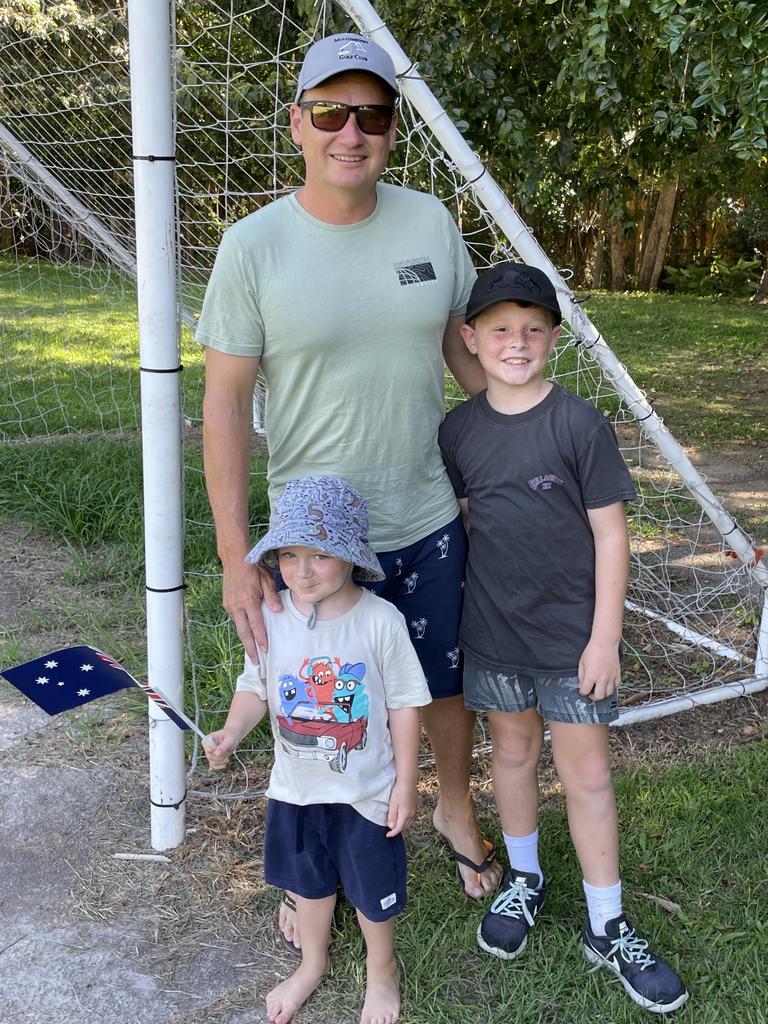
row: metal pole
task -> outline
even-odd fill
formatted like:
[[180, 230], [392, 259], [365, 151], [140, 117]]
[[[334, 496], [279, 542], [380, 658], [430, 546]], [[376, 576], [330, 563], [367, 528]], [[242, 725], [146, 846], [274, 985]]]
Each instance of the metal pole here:
[[[183, 705], [183, 603], [181, 427], [177, 301], [173, 95], [171, 60], [171, 4], [166, 0], [128, 0], [129, 27], [140, 354], [146, 570], [148, 683], [161, 687], [175, 704]], [[151, 840], [154, 849], [167, 849], [182, 843], [185, 831], [185, 770], [183, 734], [153, 703], [149, 705]]]

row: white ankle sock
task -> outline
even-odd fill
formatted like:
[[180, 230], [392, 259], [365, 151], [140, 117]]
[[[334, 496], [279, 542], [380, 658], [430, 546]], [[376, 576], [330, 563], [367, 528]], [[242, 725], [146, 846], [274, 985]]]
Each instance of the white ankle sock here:
[[537, 874], [539, 879], [538, 885], [539, 889], [543, 883], [543, 873], [540, 866], [538, 856], [538, 828], [530, 836], [517, 837], [503, 835], [508, 854], [510, 865], [513, 869], [531, 874]]
[[622, 911], [622, 903], [621, 899], [622, 887], [621, 880], [612, 886], [600, 887], [591, 886], [584, 880], [583, 885], [586, 898], [591, 927], [594, 935], [606, 935], [605, 923], [621, 915]]

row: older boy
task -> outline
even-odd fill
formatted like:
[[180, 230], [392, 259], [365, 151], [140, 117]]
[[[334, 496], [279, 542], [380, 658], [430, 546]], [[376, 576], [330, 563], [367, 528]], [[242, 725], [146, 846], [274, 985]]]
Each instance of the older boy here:
[[654, 1012], [666, 1013], [681, 1006], [688, 994], [676, 972], [653, 954], [622, 913], [617, 814], [609, 764], [608, 723], [618, 717], [619, 654], [629, 554], [623, 503], [636, 496], [609, 422], [591, 405], [543, 377], [560, 332], [560, 312], [555, 291], [547, 276], [535, 267], [503, 262], [480, 275], [472, 291], [462, 332], [468, 350], [478, 356], [487, 376], [488, 388], [447, 415], [438, 438], [469, 531], [469, 555], [460, 639], [465, 656], [465, 703], [470, 710], [487, 712], [492, 737], [494, 789], [511, 865], [500, 891], [477, 931], [481, 949], [507, 960], [521, 955], [544, 898], [545, 884], [538, 858], [538, 765], [545, 719], [549, 724], [556, 767], [565, 790], [570, 833], [583, 873], [588, 916], [581, 938], [586, 958], [613, 970], [634, 1002]]

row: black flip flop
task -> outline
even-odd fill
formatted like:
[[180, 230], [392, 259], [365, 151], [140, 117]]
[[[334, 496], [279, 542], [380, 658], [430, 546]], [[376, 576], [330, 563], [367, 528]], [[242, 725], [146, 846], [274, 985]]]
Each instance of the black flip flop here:
[[[302, 956], [302, 949], [286, 937], [279, 928], [279, 918], [278, 920], [278, 930], [282, 941], [286, 948], [294, 955], [300, 957]], [[290, 911], [296, 912], [296, 901], [284, 890], [281, 895], [281, 903], [287, 907]]]
[[459, 864], [471, 868], [475, 873], [479, 884], [480, 876], [491, 867], [496, 860], [496, 852], [494, 846], [487, 840], [483, 840], [484, 847], [488, 851], [484, 860], [478, 864], [458, 852], [449, 844], [452, 856], [456, 863], [455, 868], [455, 873], [457, 881], [468, 899], [475, 899], [481, 897], [472, 897], [467, 893], [459, 867]]

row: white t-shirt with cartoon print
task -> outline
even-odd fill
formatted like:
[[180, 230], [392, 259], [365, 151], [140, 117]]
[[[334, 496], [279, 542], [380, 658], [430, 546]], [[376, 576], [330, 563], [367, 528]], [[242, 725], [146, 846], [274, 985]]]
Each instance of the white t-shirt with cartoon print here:
[[253, 692], [267, 701], [275, 744], [275, 760], [266, 796], [291, 804], [342, 803], [352, 805], [362, 816], [384, 826], [396, 770], [388, 722], [388, 709], [427, 706], [431, 699], [422, 668], [409, 637], [404, 617], [393, 605], [364, 589], [355, 607], [333, 619], [318, 619], [313, 629], [307, 629], [307, 619], [295, 606], [287, 589], [280, 594], [285, 609], [277, 614], [262, 604], [268, 639], [268, 653], [260, 652], [257, 665], [246, 656], [244, 670], [237, 680], [236, 690]]

